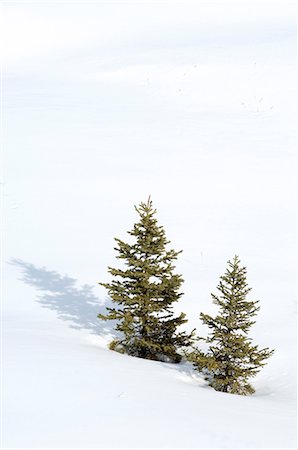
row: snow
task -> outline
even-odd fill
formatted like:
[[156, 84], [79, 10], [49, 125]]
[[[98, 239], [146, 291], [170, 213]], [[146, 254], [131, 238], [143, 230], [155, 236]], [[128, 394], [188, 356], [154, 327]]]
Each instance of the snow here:
[[[295, 1], [188, 1], [183, 2], [63, 3], [1, 3], [4, 20], [0, 27], [7, 43], [2, 53], [3, 71], [3, 138], [4, 264], [2, 331], [2, 448], [51, 449], [261, 449], [296, 449], [296, 407], [295, 170]], [[184, 249], [177, 262], [177, 272], [184, 275], [183, 295], [176, 311], [188, 314], [188, 331], [195, 327], [201, 336], [208, 332], [199, 320], [199, 312], [215, 313], [211, 297], [229, 259], [237, 253], [247, 269], [252, 299], [259, 299], [261, 308], [251, 333], [255, 343], [276, 351], [252, 383], [257, 392], [249, 398], [215, 392], [187, 362], [176, 365], [138, 359], [107, 350], [107, 344], [114, 334], [112, 323], [102, 322], [96, 317], [109, 303], [105, 289], [96, 283], [110, 280], [106, 267], [116, 265], [113, 237], [125, 240], [137, 217], [134, 207], [151, 195], [158, 219], [175, 250]]]

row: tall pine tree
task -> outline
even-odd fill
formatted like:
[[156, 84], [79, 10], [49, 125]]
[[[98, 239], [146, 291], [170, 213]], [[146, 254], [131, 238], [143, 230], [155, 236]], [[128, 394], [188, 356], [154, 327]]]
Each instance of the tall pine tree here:
[[257, 301], [248, 301], [246, 298], [251, 289], [246, 283], [246, 267], [240, 267], [239, 257], [235, 256], [232, 262], [228, 260], [228, 267], [225, 274], [221, 276], [218, 287], [219, 295], [212, 294], [213, 302], [219, 306], [219, 313], [214, 319], [209, 315], [201, 313], [200, 316], [203, 322], [210, 328], [211, 332], [206, 339], [202, 338], [209, 346], [207, 353], [197, 349], [189, 354], [189, 358], [197, 369], [205, 374], [209, 383], [215, 390], [243, 395], [253, 394], [254, 389], [247, 381], [258, 373], [261, 367], [265, 365], [265, 361], [273, 352], [266, 348], [259, 350], [257, 346], [252, 344], [247, 335], [250, 328], [255, 322], [252, 318], [256, 315], [260, 308]]
[[173, 273], [175, 268], [173, 264], [180, 252], [165, 249], [170, 242], [166, 238], [164, 228], [158, 225], [155, 217], [156, 211], [149, 196], [147, 203], [142, 203], [135, 208], [139, 216], [139, 220], [128, 233], [133, 237], [133, 244], [126, 243], [115, 237], [117, 245], [115, 249], [118, 253], [117, 258], [123, 260], [126, 267], [123, 269], [107, 268], [113, 278], [110, 283], [98, 283], [106, 288], [110, 297], [115, 304], [115, 308], [107, 308], [108, 314], [97, 316], [104, 320], [117, 320], [116, 330], [122, 332], [124, 339], [112, 341], [109, 348], [135, 356], [148, 359], [179, 362], [181, 358], [178, 349], [189, 345], [193, 336], [175, 330], [187, 321], [183, 312], [176, 318], [173, 314], [173, 304], [179, 300], [182, 295], [179, 290], [183, 280], [181, 276]]

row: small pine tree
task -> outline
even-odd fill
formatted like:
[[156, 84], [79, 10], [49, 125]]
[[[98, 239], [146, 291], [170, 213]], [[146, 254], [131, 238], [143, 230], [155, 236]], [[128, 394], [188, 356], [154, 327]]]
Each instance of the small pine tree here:
[[181, 276], [173, 273], [175, 268], [173, 264], [180, 252], [172, 250], [166, 250], [166, 246], [170, 241], [166, 240], [165, 232], [162, 226], [158, 226], [155, 216], [156, 212], [149, 197], [147, 203], [142, 203], [135, 208], [139, 216], [139, 222], [135, 224], [132, 230], [128, 232], [134, 239], [134, 243], [128, 244], [115, 237], [118, 246], [114, 249], [118, 252], [118, 258], [124, 261], [127, 269], [117, 269], [109, 267], [108, 271], [113, 277], [112, 283], [98, 283], [106, 288], [111, 299], [116, 304], [116, 308], [107, 308], [109, 314], [97, 316], [104, 320], [118, 320], [116, 330], [123, 332], [123, 339], [111, 341], [110, 348], [131, 355], [148, 359], [178, 362], [182, 359], [177, 350], [181, 347], [190, 345], [192, 334], [188, 335], [184, 332], [177, 333], [176, 328], [186, 322], [185, 314], [181, 313], [177, 318], [173, 316], [172, 306], [183, 294], [178, 292], [183, 280]]
[[235, 256], [232, 262], [228, 260], [228, 267], [225, 274], [220, 277], [220, 281], [217, 287], [221, 295], [212, 294], [213, 302], [219, 306], [220, 313], [214, 318], [206, 314], [200, 313], [201, 320], [212, 330], [207, 339], [199, 338], [211, 345], [206, 353], [197, 349], [188, 355], [196, 368], [206, 375], [206, 379], [215, 390], [243, 395], [253, 394], [254, 388], [247, 382], [250, 378], [255, 376], [273, 352], [266, 348], [259, 351], [258, 346], [252, 345], [251, 339], [247, 337], [247, 333], [251, 326], [256, 322], [252, 320], [260, 308], [257, 301], [249, 301], [245, 298], [250, 291], [246, 281], [246, 267], [240, 267], [239, 257]]

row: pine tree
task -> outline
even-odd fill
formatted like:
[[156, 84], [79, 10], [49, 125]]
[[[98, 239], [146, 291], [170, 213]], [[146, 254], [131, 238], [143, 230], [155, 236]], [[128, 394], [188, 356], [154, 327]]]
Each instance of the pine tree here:
[[114, 277], [110, 283], [98, 283], [106, 288], [111, 299], [116, 304], [114, 308], [107, 308], [108, 314], [97, 316], [104, 320], [117, 320], [116, 330], [122, 332], [124, 339], [111, 341], [110, 348], [131, 355], [148, 359], [179, 362], [181, 358], [178, 348], [190, 345], [192, 337], [184, 332], [177, 333], [176, 329], [187, 321], [184, 312], [174, 318], [172, 307], [174, 303], [178, 301], [183, 294], [179, 292], [180, 287], [183, 282], [182, 276], [173, 273], [175, 267], [173, 263], [181, 252], [165, 249], [170, 242], [166, 238], [164, 228], [158, 225], [155, 217], [156, 211], [149, 196], [147, 203], [142, 203], [135, 208], [139, 216], [139, 222], [134, 225], [132, 230], [128, 232], [133, 238], [133, 244], [126, 243], [115, 237], [117, 245], [115, 249], [118, 253], [117, 258], [123, 260], [126, 268], [122, 269], [108, 268], [109, 273]]
[[257, 346], [252, 344], [247, 335], [250, 328], [255, 322], [252, 318], [256, 315], [260, 308], [258, 305], [259, 301], [247, 301], [246, 296], [252, 290], [248, 286], [246, 280], [246, 267], [240, 267], [240, 259], [236, 255], [232, 262], [228, 260], [228, 267], [225, 274], [220, 277], [218, 288], [220, 295], [211, 294], [215, 304], [219, 306], [219, 314], [214, 318], [206, 314], [200, 313], [201, 320], [212, 330], [207, 338], [198, 338], [210, 344], [207, 353], [197, 349], [189, 354], [189, 359], [193, 362], [196, 369], [204, 373], [209, 383], [215, 390], [243, 395], [253, 394], [254, 389], [247, 381], [258, 373], [261, 367], [265, 365], [265, 361], [273, 352], [266, 348], [259, 350]]

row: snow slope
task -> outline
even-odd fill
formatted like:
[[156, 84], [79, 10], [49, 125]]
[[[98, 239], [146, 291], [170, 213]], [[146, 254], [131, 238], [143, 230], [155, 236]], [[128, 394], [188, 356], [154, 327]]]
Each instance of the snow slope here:
[[[2, 315], [2, 448], [51, 449], [273, 449], [296, 448], [296, 413], [295, 166], [295, 1], [253, 1], [185, 2], [72, 3], [0, 4], [7, 45], [3, 52], [3, 153], [4, 247]], [[273, 357], [253, 382], [256, 392], [251, 398], [214, 392], [188, 364], [173, 365], [137, 359], [109, 351], [106, 345], [113, 333], [112, 324], [102, 323], [95, 317], [108, 303], [105, 290], [96, 283], [108, 279], [107, 265], [116, 266], [113, 237], [125, 238], [137, 218], [133, 205], [147, 199], [150, 193], [174, 250], [184, 249], [176, 267], [185, 280], [181, 302], [176, 309], [188, 313], [188, 329], [196, 327], [201, 335], [207, 332], [198, 320], [199, 312], [216, 312], [210, 297], [229, 258], [236, 253], [247, 267], [252, 299], [260, 299], [261, 310], [251, 334], [258, 345], [276, 349]]]
[[[121, 355], [106, 349], [104, 343], [110, 332], [98, 323], [93, 313], [101, 310], [102, 306], [96, 303], [96, 297], [86, 288], [81, 288], [68, 278], [16, 260], [10, 270], [14, 275], [18, 267], [27, 287], [14, 292], [21, 302], [26, 298], [27, 308], [31, 302], [30, 314], [14, 312], [5, 319], [4, 412], [4, 448], [24, 447], [29, 448], [127, 448], [131, 449], [150, 448], [180, 448], [184, 449], [209, 448], [241, 449], [246, 448], [295, 448], [295, 414], [294, 383], [285, 354], [277, 354], [255, 381], [256, 394], [249, 398], [219, 393], [209, 388], [187, 363], [176, 365], [148, 361]], [[56, 312], [62, 321], [55, 319]], [[276, 352], [282, 352], [279, 345]], [[37, 308], [38, 304], [47, 308]]]

